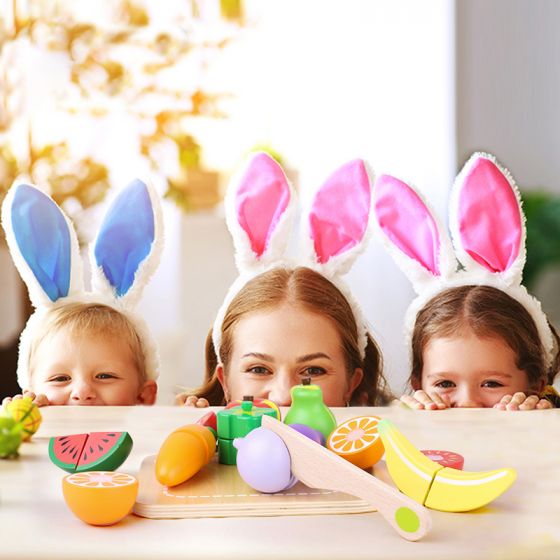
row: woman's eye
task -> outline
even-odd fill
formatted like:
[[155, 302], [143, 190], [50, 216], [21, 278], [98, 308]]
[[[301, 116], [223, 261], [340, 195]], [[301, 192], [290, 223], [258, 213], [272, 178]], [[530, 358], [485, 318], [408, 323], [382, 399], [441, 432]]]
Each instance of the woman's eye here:
[[503, 384], [499, 382], [491, 380], [487, 380], [489, 381], [485, 381], [482, 385], [484, 387], [492, 388], [496, 388], [503, 387]]
[[247, 372], [259, 375], [265, 375], [269, 373], [268, 369], [262, 366], [254, 366], [252, 367], [251, 367], [246, 370]]
[[99, 379], [114, 379], [117, 377], [113, 374], [109, 373], [100, 373], [95, 376]]
[[447, 380], [441, 380], [443, 381], [439, 381], [434, 385], [437, 387], [445, 389], [451, 388], [455, 387], [455, 386], [454, 382]]
[[310, 367], [308, 367], [304, 370], [303, 374], [305, 375], [312, 376], [324, 375], [326, 372], [325, 368], [314, 366]]

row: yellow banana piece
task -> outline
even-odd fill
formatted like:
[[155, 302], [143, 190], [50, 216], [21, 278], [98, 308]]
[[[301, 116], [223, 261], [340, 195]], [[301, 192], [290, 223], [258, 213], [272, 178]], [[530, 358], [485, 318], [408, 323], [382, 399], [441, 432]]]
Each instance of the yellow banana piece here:
[[384, 419], [378, 423], [377, 429], [381, 436], [386, 452], [386, 462], [389, 473], [397, 486], [403, 493], [429, 508], [449, 512], [464, 512], [484, 506], [494, 500], [509, 488], [516, 478], [515, 469], [508, 468], [485, 472], [467, 472], [442, 466], [422, 454], [395, 426], [390, 420]]

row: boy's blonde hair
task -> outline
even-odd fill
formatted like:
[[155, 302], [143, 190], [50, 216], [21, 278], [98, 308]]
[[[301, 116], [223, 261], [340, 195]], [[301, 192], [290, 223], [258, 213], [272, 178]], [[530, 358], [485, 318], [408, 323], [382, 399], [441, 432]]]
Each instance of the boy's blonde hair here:
[[28, 368], [32, 377], [33, 372], [33, 360], [38, 348], [47, 336], [63, 328], [67, 328], [71, 335], [81, 334], [85, 333], [102, 337], [118, 336], [124, 339], [130, 349], [134, 364], [139, 374], [140, 383], [147, 380], [145, 353], [142, 346], [141, 340], [131, 322], [125, 315], [110, 306], [96, 303], [82, 303], [78, 302], [68, 304], [49, 310], [43, 319], [30, 346], [29, 361]]

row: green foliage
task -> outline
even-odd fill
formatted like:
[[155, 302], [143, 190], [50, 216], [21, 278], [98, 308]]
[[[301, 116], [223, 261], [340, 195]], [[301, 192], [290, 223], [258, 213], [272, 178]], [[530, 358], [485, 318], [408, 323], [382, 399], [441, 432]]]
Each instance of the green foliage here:
[[560, 196], [542, 191], [522, 192], [523, 207], [526, 218], [527, 238], [527, 259], [524, 271], [524, 283], [531, 290], [534, 286], [540, 274], [549, 267], [560, 266]]

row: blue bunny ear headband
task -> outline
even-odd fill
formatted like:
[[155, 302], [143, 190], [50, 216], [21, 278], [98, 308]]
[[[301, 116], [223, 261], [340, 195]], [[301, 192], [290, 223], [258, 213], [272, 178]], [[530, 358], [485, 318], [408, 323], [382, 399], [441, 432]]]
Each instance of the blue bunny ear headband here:
[[156, 347], [145, 321], [134, 312], [143, 290], [158, 265], [163, 245], [162, 218], [158, 196], [150, 185], [137, 179], [120, 192], [107, 210], [90, 252], [92, 276], [92, 291], [86, 291], [77, 237], [72, 223], [52, 199], [36, 187], [23, 183], [15, 183], [6, 195], [2, 207], [2, 223], [13, 260], [29, 291], [29, 295], [35, 310], [20, 337], [17, 379], [22, 390], [29, 388], [29, 361], [31, 345], [44, 318], [50, 310], [72, 303], [97, 303], [110, 306], [124, 315], [130, 320], [140, 338], [145, 357], [147, 379], [156, 379], [159, 374], [159, 360]]

